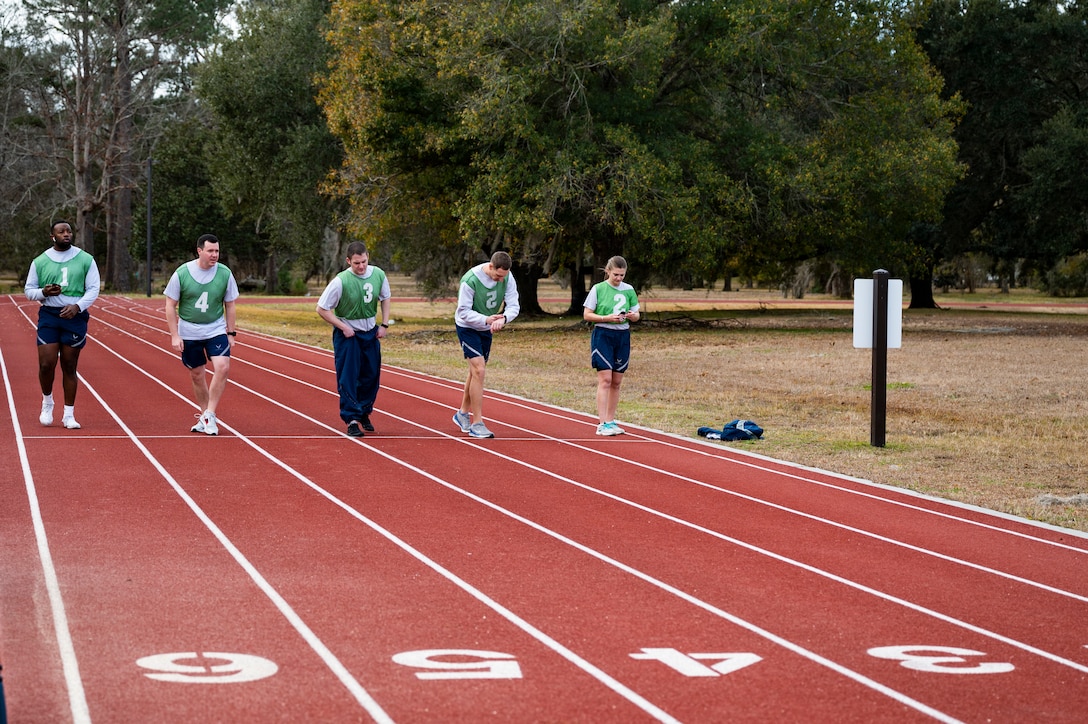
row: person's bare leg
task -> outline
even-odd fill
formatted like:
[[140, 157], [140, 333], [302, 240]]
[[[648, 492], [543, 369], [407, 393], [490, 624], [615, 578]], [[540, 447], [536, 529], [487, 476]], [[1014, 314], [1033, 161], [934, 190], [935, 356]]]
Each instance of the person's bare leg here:
[[207, 388], [207, 398], [205, 404], [205, 409], [211, 413], [215, 414], [219, 402], [225, 389], [228, 379], [230, 363], [230, 357], [226, 356], [217, 356], [211, 358], [209, 363], [212, 367], [213, 373], [212, 381]]
[[59, 360], [62, 372], [62, 383], [64, 395], [64, 404], [68, 406], [74, 406], [78, 386], [77, 365], [81, 349], [60, 345]]
[[200, 408], [201, 414], [205, 411], [209, 402], [209, 389], [206, 377], [206, 369], [204, 364], [200, 366], [189, 370], [191, 377], [194, 398]]
[[609, 409], [609, 397], [612, 384], [612, 370], [598, 370], [597, 377], [596, 403], [598, 414], [598, 418], [600, 423], [610, 422], [612, 418], [607, 416]]
[[468, 375], [464, 389], [461, 410], [469, 412], [472, 416], [474, 422], [483, 422], [482, 403], [486, 365], [485, 359], [481, 356], [468, 359], [469, 366]]
[[55, 372], [58, 361], [59, 351], [60, 345], [57, 343], [52, 344], [38, 345], [37, 349], [38, 357], [38, 375], [41, 389], [44, 396], [52, 395], [52, 390], [55, 379]]
[[606, 394], [607, 400], [606, 406], [607, 418], [605, 421], [615, 421], [620, 395], [620, 388], [625, 374], [613, 371], [611, 377], [610, 383]]

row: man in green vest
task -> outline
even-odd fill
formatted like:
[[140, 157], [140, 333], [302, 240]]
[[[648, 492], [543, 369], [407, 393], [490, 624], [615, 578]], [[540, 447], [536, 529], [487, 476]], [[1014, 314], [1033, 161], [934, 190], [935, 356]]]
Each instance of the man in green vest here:
[[[363, 437], [365, 433], [375, 431], [370, 418], [380, 385], [381, 353], [380, 340], [386, 336], [390, 317], [390, 287], [384, 270], [370, 264], [367, 248], [361, 241], [348, 244], [346, 260], [348, 267], [331, 280], [318, 300], [316, 311], [333, 329], [334, 362], [340, 405], [340, 417], [347, 425], [347, 436]], [[381, 322], [377, 317], [380, 305]]]
[[456, 332], [469, 369], [460, 406], [452, 421], [465, 433], [474, 438], [494, 438], [493, 434], [484, 423], [482, 409], [485, 372], [491, 348], [493, 333], [500, 331], [520, 313], [519, 294], [515, 280], [511, 272], [512, 260], [508, 252], [498, 251], [493, 254], [488, 262], [475, 266], [463, 275], [459, 288], [458, 302], [455, 313]]
[[[171, 277], [164, 292], [166, 318], [173, 348], [180, 353], [183, 364], [189, 369], [195, 399], [202, 411], [190, 431], [209, 435], [218, 435], [217, 408], [228, 379], [231, 348], [236, 338], [235, 317], [235, 301], [239, 295], [237, 283], [230, 269], [220, 263], [220, 242], [214, 234], [203, 234], [197, 241], [197, 258], [180, 266]], [[210, 363], [213, 373], [211, 384], [207, 382], [206, 367]]]
[[71, 225], [67, 221], [57, 220], [51, 227], [52, 246], [34, 260], [28, 274], [24, 290], [27, 299], [40, 302], [37, 331], [38, 373], [43, 399], [39, 422], [48, 427], [54, 420], [54, 400], [52, 391], [58, 359], [61, 367], [64, 402], [62, 424], [65, 429], [78, 429], [82, 426], [74, 419], [74, 406], [78, 383], [77, 366], [80, 353], [86, 343], [90, 307], [99, 295], [100, 275], [92, 255], [72, 245], [73, 233]]

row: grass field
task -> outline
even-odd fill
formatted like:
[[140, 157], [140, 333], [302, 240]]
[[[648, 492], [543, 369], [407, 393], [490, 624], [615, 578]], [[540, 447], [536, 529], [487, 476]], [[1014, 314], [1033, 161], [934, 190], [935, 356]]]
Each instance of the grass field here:
[[[803, 300], [783, 300], [779, 293], [753, 290], [726, 292], [652, 290], [639, 297], [648, 314], [633, 330], [632, 366], [624, 382], [619, 419], [693, 437], [698, 426], [720, 427], [733, 418], [753, 419], [766, 429], [763, 440], [731, 444], [760, 454], [973, 504], [1088, 532], [1088, 392], [1084, 384], [1088, 321], [1087, 300], [1054, 300], [1029, 292], [937, 295], [939, 310], [905, 311], [902, 348], [888, 353], [886, 446], [871, 447], [871, 352], [852, 348], [852, 306], [819, 295]], [[486, 386], [592, 414], [596, 379], [588, 363], [588, 329], [579, 318], [521, 318], [496, 337]], [[392, 330], [383, 347], [384, 362], [461, 381], [466, 370], [452, 326], [453, 300], [394, 302]], [[270, 300], [240, 305], [240, 326], [287, 336], [330, 348], [331, 331], [313, 312], [315, 300]], [[557, 313], [566, 308], [566, 291], [541, 285], [545, 310]], [[393, 296], [415, 296], [409, 282], [399, 279]]]

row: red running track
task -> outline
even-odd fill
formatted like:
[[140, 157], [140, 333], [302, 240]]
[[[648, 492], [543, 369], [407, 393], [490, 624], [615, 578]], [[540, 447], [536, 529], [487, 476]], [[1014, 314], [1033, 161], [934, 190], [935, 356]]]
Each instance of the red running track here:
[[79, 431], [40, 426], [32, 304], [10, 295], [0, 299], [0, 367], [8, 416], [0, 433], [0, 660], [9, 722], [298, 721], [350, 722], [553, 721], [1084, 721], [1088, 705], [1088, 536], [769, 459], [713, 443], [632, 427], [619, 438], [598, 438], [590, 416], [492, 392], [485, 405], [496, 440], [475, 441], [460, 434], [450, 420], [461, 384], [387, 366], [371, 435], [357, 441], [342, 434], [329, 352], [242, 330], [215, 438], [188, 433], [194, 414], [187, 374], [171, 349], [157, 302], [102, 297], [92, 313], [91, 342], [80, 359]]

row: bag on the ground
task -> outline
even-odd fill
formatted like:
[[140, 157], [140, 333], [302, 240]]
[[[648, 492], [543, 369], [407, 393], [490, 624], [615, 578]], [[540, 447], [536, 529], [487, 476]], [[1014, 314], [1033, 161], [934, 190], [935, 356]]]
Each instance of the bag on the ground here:
[[696, 434], [709, 440], [740, 441], [762, 438], [763, 428], [754, 422], [749, 420], [735, 419], [726, 424], [721, 430], [709, 427], [699, 427]]

